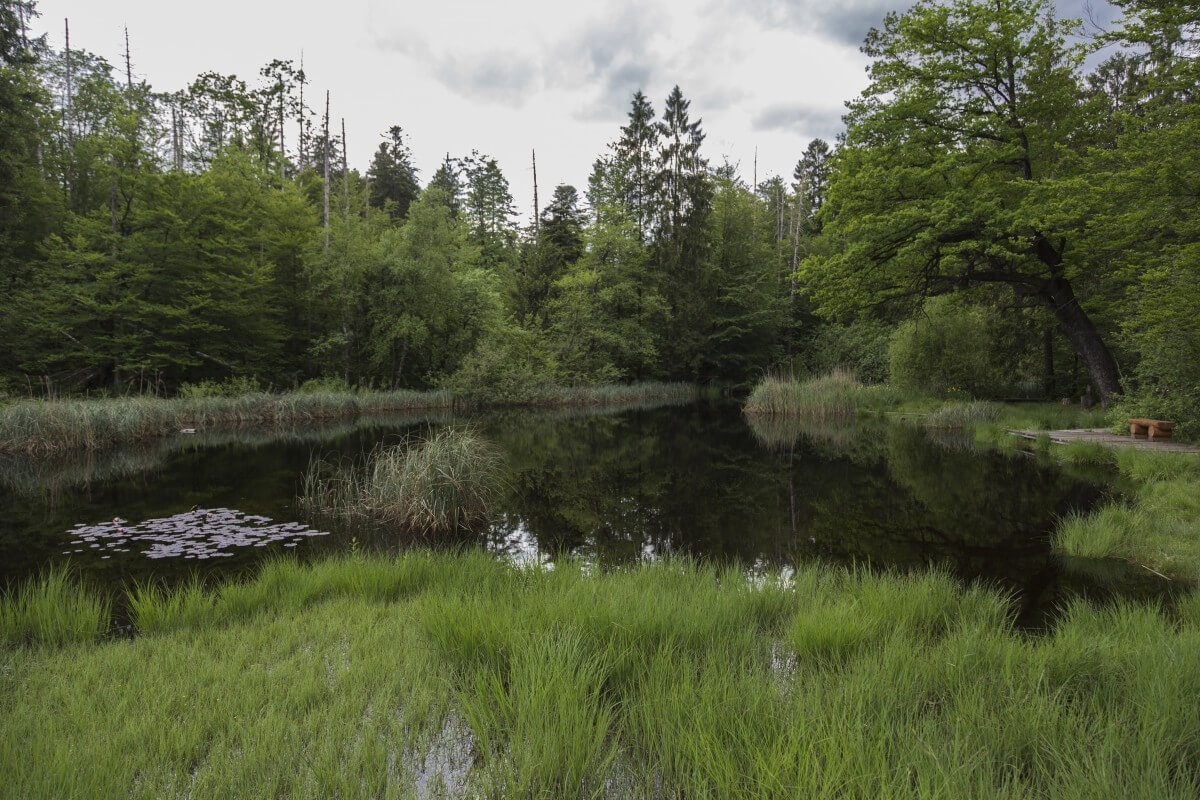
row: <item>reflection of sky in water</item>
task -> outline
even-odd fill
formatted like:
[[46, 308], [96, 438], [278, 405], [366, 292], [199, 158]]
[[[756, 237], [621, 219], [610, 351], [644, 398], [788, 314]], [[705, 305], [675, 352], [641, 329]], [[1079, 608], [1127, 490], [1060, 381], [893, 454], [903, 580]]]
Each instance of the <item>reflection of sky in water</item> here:
[[147, 558], [158, 559], [169, 558], [204, 559], [234, 556], [235, 548], [258, 547], [279, 543], [286, 547], [294, 547], [306, 538], [328, 534], [297, 522], [274, 523], [269, 517], [252, 515], [228, 508], [194, 509], [171, 517], [151, 519], [133, 524], [119, 518], [92, 526], [79, 524], [67, 532], [75, 549], [64, 550], [63, 554], [82, 553], [85, 549], [103, 552], [126, 553], [137, 547]]
[[533, 563], [549, 561], [549, 556], [544, 553], [539, 545], [537, 536], [531, 532], [522, 520], [517, 520], [515, 525], [511, 529], [505, 530], [494, 527], [492, 535], [487, 543], [487, 549], [518, 563]]

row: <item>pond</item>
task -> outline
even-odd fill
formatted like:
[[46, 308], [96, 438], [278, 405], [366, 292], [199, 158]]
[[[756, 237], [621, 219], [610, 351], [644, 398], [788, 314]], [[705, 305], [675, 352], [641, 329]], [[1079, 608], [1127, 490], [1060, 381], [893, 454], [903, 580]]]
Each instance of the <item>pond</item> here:
[[979, 450], [965, 437], [933, 434], [907, 424], [869, 421], [838, 425], [809, 426], [748, 420], [732, 403], [696, 404], [611, 411], [518, 411], [361, 419], [317, 428], [239, 431], [182, 436], [135, 448], [84, 454], [65, 461], [2, 460], [0, 470], [0, 580], [10, 586], [56, 564], [69, 563], [91, 584], [119, 589], [131, 582], [245, 572], [264, 558], [288, 552], [304, 557], [346, 549], [394, 550], [414, 543], [391, 532], [310, 528], [297, 510], [296, 494], [312, 459], [354, 459], [382, 442], [397, 442], [438, 425], [474, 425], [505, 454], [506, 491], [495, 522], [488, 531], [445, 544], [477, 544], [518, 559], [582, 558], [603, 568], [674, 554], [713, 558], [758, 570], [781, 568], [806, 560], [901, 569], [939, 565], [967, 581], [987, 581], [1015, 595], [1019, 621], [1034, 625], [1075, 594], [1155, 594], [1163, 587], [1129, 569], [1079, 570], [1052, 555], [1048, 537], [1060, 515], [1089, 509], [1112, 491], [1101, 476], [1073, 473], [1028, 455]]

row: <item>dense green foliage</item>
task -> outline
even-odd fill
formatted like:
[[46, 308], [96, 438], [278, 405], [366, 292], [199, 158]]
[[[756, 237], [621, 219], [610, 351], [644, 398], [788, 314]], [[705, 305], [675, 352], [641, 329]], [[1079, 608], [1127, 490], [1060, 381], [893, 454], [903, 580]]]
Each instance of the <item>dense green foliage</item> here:
[[335, 377], [345, 386], [423, 389], [449, 385], [466, 395], [521, 403], [554, 386], [660, 379], [747, 386], [774, 369], [821, 374], [846, 366], [870, 384], [886, 378], [973, 396], [1014, 396], [1122, 398], [1122, 410], [1178, 419], [1184, 435], [1195, 435], [1200, 412], [1197, 177], [1200, 173], [1199, 19], [1193, 4], [1123, 0], [1124, 21], [1107, 34], [1085, 37], [1076, 21], [1056, 17], [1048, 0], [922, 2], [881, 20], [862, 48], [872, 60], [869, 88], [849, 105], [846, 134], [833, 146], [816, 139], [800, 150], [794, 173], [747, 185], [735, 165], [707, 161], [703, 125], [678, 86], [660, 108], [638, 91], [612, 144], [596, 159], [585, 190], [560, 184], [529, 224], [518, 223], [508, 182], [497, 160], [480, 152], [445, 159], [423, 188], [401, 126], [392, 126], [363, 174], [348, 166], [339, 134], [301, 100], [312, 79], [286, 60], [266, 64], [255, 83], [207, 72], [180, 91], [160, 93], [84, 50], [56, 51], [24, 32], [37, 6], [0, 2], [0, 300], [0, 394], [173, 394], [183, 385], [240, 377], [283, 389]]
[[[1014, 631], [1001, 596], [985, 588], [964, 589], [943, 574], [882, 575], [803, 566], [787, 581], [674, 562], [605, 573], [562, 562], [553, 569], [512, 567], [482, 555], [411, 554], [394, 561], [345, 556], [307, 566], [280, 561], [253, 578], [207, 590], [194, 584], [172, 592], [140, 586], [130, 594], [135, 637], [63, 644], [79, 637], [29, 630], [43, 644], [0, 651], [0, 794], [16, 798], [201, 796], [771, 798], [836, 796], [849, 798], [1194, 797], [1200, 789], [1196, 696], [1200, 686], [1200, 606], [1193, 595], [1172, 608], [1073, 603], [1045, 636]], [[45, 603], [59, 590], [47, 582]]]

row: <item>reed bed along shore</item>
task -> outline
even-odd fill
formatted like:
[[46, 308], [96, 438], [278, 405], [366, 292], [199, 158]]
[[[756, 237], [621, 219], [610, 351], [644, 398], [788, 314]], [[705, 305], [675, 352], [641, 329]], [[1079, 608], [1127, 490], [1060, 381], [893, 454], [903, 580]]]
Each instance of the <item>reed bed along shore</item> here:
[[424, 535], [476, 528], [490, 521], [502, 481], [500, 452], [476, 431], [468, 428], [443, 428], [426, 437], [411, 437], [402, 444], [376, 447], [360, 464], [331, 464], [323, 461], [311, 465], [305, 474], [300, 506], [311, 519], [337, 519], [350, 524], [364, 522], [380, 524], [407, 534]]
[[688, 563], [659, 563], [603, 574], [569, 563], [520, 569], [479, 554], [410, 554], [394, 560], [347, 556], [306, 566], [276, 561], [254, 578], [207, 589], [197, 584], [169, 592], [140, 586], [130, 601], [135, 637], [56, 636], [35, 628], [0, 652], [0, 796], [17, 798], [203, 796], [629, 798], [1128, 798], [1197, 797], [1200, 787], [1200, 600], [1186, 596], [1174, 607], [1073, 603], [1046, 635], [1028, 636], [1011, 628], [1005, 598], [985, 588], [964, 588], [939, 572], [902, 576], [802, 567], [786, 581]]
[[[145, 397], [63, 400], [21, 400], [0, 406], [0, 452], [45, 455], [72, 450], [105, 448], [122, 443], [144, 441], [177, 433], [184, 429], [207, 430], [253, 425], [288, 426], [363, 415], [418, 410], [460, 409], [487, 406], [486, 402], [467, 401], [445, 390], [426, 391], [393, 391], [253, 393], [230, 397], [222, 396], [165, 398]], [[549, 388], [529, 404], [544, 407], [571, 406], [592, 407], [664, 400], [695, 399], [697, 389], [689, 384], [637, 383], [627, 385]]]

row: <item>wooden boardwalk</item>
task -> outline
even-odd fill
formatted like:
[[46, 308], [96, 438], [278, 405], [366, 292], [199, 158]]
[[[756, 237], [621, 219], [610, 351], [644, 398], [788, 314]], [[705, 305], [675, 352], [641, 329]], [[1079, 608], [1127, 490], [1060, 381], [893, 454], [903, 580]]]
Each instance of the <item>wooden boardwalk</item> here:
[[1065, 444], [1076, 441], [1090, 441], [1112, 446], [1134, 447], [1140, 449], [1182, 452], [1200, 453], [1200, 447], [1160, 439], [1150, 440], [1143, 437], [1135, 438], [1131, 436], [1114, 434], [1106, 429], [1073, 429], [1050, 431], [1007, 429], [1007, 433], [1031, 440], [1035, 440], [1044, 435], [1048, 435], [1052, 443]]

